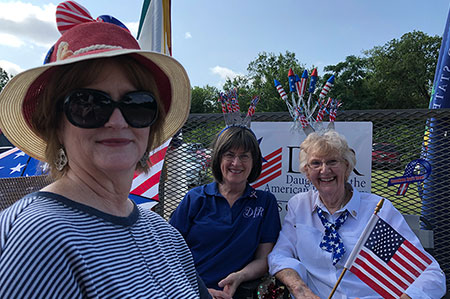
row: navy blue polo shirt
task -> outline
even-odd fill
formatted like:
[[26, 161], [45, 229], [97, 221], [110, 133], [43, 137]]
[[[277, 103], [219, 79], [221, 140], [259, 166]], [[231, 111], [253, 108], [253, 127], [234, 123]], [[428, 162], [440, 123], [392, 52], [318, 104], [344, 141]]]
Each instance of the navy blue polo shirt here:
[[255, 189], [248, 185], [243, 195], [230, 207], [227, 201], [220, 193], [218, 189], [218, 184], [216, 182], [195, 188], [188, 192], [173, 214], [170, 223], [179, 230], [184, 237], [193, 255], [194, 261], [198, 272], [208, 288], [220, 289], [217, 283], [231, 273], [240, 270], [253, 260], [257, 248], [260, 243], [275, 243], [281, 227], [277, 203], [273, 193]]

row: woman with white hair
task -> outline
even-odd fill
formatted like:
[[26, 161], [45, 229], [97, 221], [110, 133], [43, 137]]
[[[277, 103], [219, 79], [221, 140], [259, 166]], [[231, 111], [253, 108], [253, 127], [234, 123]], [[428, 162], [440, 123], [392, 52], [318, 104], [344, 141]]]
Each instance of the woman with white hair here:
[[[344, 137], [332, 129], [322, 134], [316, 133], [309, 134], [300, 147], [300, 169], [312, 183], [316, 190], [297, 194], [288, 202], [288, 211], [277, 242], [273, 250], [269, 255], [269, 272], [287, 286], [292, 298], [328, 298], [344, 267], [345, 263], [374, 211], [381, 197], [368, 193], [360, 193], [350, 185], [347, 181], [356, 164], [355, 153], [348, 145]], [[445, 293], [445, 276], [434, 258], [425, 252], [432, 262], [426, 269], [406, 290], [399, 298], [441, 298]], [[351, 272], [347, 272], [340, 283], [333, 298], [379, 298], [382, 297]], [[386, 199], [378, 215], [418, 248], [424, 251], [419, 241], [397, 209]]]

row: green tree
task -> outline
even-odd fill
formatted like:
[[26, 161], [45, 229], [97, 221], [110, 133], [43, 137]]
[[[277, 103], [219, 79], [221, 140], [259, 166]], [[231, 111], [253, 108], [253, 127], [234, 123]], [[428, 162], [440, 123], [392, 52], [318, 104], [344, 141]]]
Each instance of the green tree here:
[[201, 87], [195, 86], [191, 89], [191, 109], [190, 113], [217, 113], [221, 111], [217, 102], [219, 95], [219, 91], [217, 88], [207, 85], [205, 87]]
[[346, 57], [345, 61], [334, 65], [325, 66], [324, 71], [331, 72], [336, 76], [335, 83], [332, 89], [333, 95], [343, 103], [343, 108], [350, 110], [371, 109], [375, 108], [374, 101], [375, 96], [369, 87], [368, 80], [371, 72], [368, 68], [368, 59], [363, 57], [359, 57], [352, 55]]
[[378, 95], [377, 101], [377, 106], [382, 109], [411, 108], [424, 108], [428, 107], [433, 79], [440, 48], [441, 38], [437, 36], [433, 37], [419, 31], [414, 31], [405, 34], [399, 39], [394, 39], [381, 46], [374, 47], [374, 48], [365, 52], [368, 57], [369, 68], [373, 71], [369, 79], [370, 88]]
[[394, 39], [381, 46], [377, 46], [372, 49], [363, 52], [364, 57], [348, 56], [345, 61], [334, 65], [326, 66], [325, 70], [334, 73], [336, 77], [335, 85], [332, 90], [334, 95], [343, 102], [345, 109], [394, 109], [427, 108], [430, 97], [432, 84], [440, 47], [441, 39], [437, 36], [431, 37], [419, 30], [404, 34], [400, 39]]
[[[255, 96], [260, 95], [257, 91], [255, 91], [249, 83], [249, 78], [246, 76], [237, 76], [232, 79], [227, 78], [223, 88], [224, 91], [227, 92], [235, 88], [238, 90], [238, 99], [241, 113], [247, 111], [250, 104], [251, 99]], [[257, 111], [261, 111], [259, 105], [258, 103]]]
[[6, 84], [10, 79], [13, 76], [11, 76], [4, 70], [0, 67], [0, 92], [3, 89]]
[[247, 69], [248, 73], [248, 80], [250, 87], [255, 94], [259, 95], [261, 98], [256, 111], [263, 112], [268, 112], [287, 111], [286, 105], [279, 95], [274, 85], [274, 79], [277, 79], [282, 85], [286, 92], [289, 92], [288, 75], [289, 69], [292, 68], [295, 73], [301, 75], [305, 67], [300, 63], [292, 52], [286, 51], [285, 55], [263, 52], [258, 54], [258, 56], [254, 61], [250, 62]]

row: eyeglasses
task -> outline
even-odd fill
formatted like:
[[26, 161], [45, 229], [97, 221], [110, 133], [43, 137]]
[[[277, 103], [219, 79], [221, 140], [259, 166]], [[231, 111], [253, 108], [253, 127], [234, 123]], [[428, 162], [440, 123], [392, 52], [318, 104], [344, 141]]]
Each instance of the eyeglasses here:
[[120, 110], [124, 118], [129, 125], [134, 128], [142, 128], [150, 126], [154, 123], [157, 118], [158, 112], [157, 102], [152, 93], [144, 91], [135, 91], [125, 94], [120, 101], [114, 101], [109, 94], [98, 90], [90, 89], [77, 89], [70, 92], [65, 98], [63, 105], [64, 112], [68, 120], [75, 126], [82, 128], [99, 128], [105, 125], [108, 121], [116, 107]]
[[329, 168], [333, 168], [338, 167], [341, 162], [344, 162], [341, 160], [331, 159], [333, 160], [324, 161], [314, 160], [308, 163], [307, 165], [312, 169], [317, 170], [321, 168], [324, 165], [328, 166]]
[[223, 159], [224, 159], [229, 162], [230, 162], [234, 161], [236, 157], [238, 157], [240, 161], [244, 163], [250, 161], [251, 159], [251, 155], [247, 153], [242, 154], [238, 155], [235, 154], [231, 152], [226, 152], [225, 154], [224, 152]]

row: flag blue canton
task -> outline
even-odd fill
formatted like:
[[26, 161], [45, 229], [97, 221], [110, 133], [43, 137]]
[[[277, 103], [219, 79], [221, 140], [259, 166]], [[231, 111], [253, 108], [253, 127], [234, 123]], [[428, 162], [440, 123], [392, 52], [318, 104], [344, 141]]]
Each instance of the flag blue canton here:
[[17, 148], [12, 149], [7, 151], [0, 154], [0, 177], [11, 177], [28, 176], [39, 175], [43, 174], [42, 168], [40, 166], [40, 161], [30, 157], [22, 151]]
[[388, 263], [402, 244], [405, 239], [399, 234], [388, 224], [381, 219], [379, 219], [376, 224], [373, 230], [369, 236], [364, 246], [366, 247], [386, 263]]

